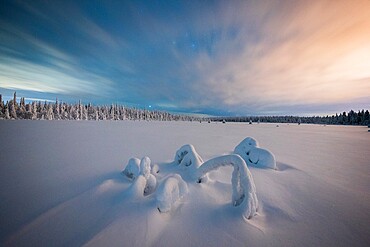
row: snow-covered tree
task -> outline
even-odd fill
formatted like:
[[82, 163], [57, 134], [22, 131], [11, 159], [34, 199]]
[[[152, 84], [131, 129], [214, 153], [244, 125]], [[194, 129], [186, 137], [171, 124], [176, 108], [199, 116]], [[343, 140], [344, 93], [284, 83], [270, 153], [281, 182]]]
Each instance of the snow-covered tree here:
[[202, 164], [197, 170], [197, 175], [199, 182], [203, 182], [203, 178], [207, 175], [207, 173], [220, 167], [225, 166], [231, 165], [234, 169], [232, 175], [232, 202], [233, 206], [239, 207], [243, 207], [243, 216], [245, 219], [249, 219], [255, 215], [257, 211], [258, 207], [258, 202], [256, 194], [256, 189], [252, 175], [249, 170], [244, 160], [238, 155], [233, 154], [231, 155], [226, 155], [214, 158], [207, 161]]

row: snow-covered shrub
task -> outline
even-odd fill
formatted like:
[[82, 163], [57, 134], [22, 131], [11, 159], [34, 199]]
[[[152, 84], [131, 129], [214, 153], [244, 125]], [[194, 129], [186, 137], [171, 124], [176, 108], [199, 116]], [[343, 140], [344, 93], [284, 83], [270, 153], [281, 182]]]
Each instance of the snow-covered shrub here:
[[152, 165], [151, 169], [151, 173], [154, 175], [158, 174], [159, 172], [159, 166], [157, 164], [153, 164], [155, 165]]
[[153, 193], [155, 190], [157, 186], [157, 182], [156, 178], [153, 174], [149, 174], [147, 178], [146, 179], [146, 185], [144, 189], [144, 195], [148, 195]]
[[[151, 161], [149, 157], [144, 157], [140, 160], [136, 158], [131, 158], [128, 163], [128, 164], [122, 173], [129, 178], [133, 180], [134, 180], [139, 177], [143, 177], [141, 178], [145, 183], [145, 185], [142, 191], [143, 195], [148, 195], [154, 192], [156, 188], [157, 184], [157, 182], [156, 178], [151, 172]], [[142, 182], [143, 181], [139, 182], [141, 184]], [[135, 180], [135, 184], [137, 183]]]
[[190, 144], [185, 144], [187, 145], [184, 145], [176, 152], [174, 160], [175, 160], [175, 163], [181, 166], [195, 166], [197, 169], [203, 162], [203, 161], [199, 154], [196, 152], [194, 146]]
[[125, 168], [122, 172], [122, 174], [123, 174], [129, 178], [133, 180], [135, 180], [138, 176], [140, 172], [140, 160], [136, 158], [131, 158], [128, 162], [128, 163]]
[[246, 163], [251, 162], [250, 166], [251, 165], [252, 165], [260, 167], [265, 167], [277, 170], [276, 163], [276, 161], [274, 155], [269, 151], [265, 149], [260, 148], [256, 148], [251, 150], [249, 155], [249, 159]]
[[259, 148], [258, 143], [255, 139], [251, 137], [247, 137], [239, 144], [235, 147], [234, 152], [236, 154], [240, 155], [245, 161], [248, 165], [267, 168], [276, 169], [276, 161], [274, 156], [269, 150], [265, 149]]
[[146, 180], [146, 185], [144, 189], [144, 195], [148, 195], [154, 192], [156, 188], [157, 184], [156, 177], [152, 174], [151, 173], [151, 161], [149, 157], [146, 156], [142, 158], [140, 164], [140, 175], [142, 175]]
[[144, 197], [144, 192], [146, 187], [147, 181], [144, 176], [140, 175], [139, 175], [131, 186], [130, 189], [131, 196], [134, 198], [140, 198]]
[[156, 194], [157, 207], [159, 211], [163, 213], [166, 212], [170, 211], [173, 205], [186, 194], [188, 193], [188, 188], [186, 182], [182, 179], [180, 175], [176, 174], [169, 177], [168, 177], [160, 184]]
[[[247, 152], [253, 148], [258, 147], [259, 147], [257, 140], [251, 137], [247, 137], [235, 147], [234, 153], [236, 153], [240, 155], [239, 153]], [[242, 157], [244, 158], [243, 155]]]
[[185, 144], [187, 145], [184, 145], [176, 152], [174, 160], [175, 161], [173, 162], [181, 167], [186, 168], [188, 173], [191, 178], [195, 179], [196, 173], [196, 171], [201, 164], [203, 163], [203, 159], [201, 157], [196, 151], [194, 147], [190, 144]]
[[202, 164], [197, 170], [197, 177], [201, 182], [207, 173], [213, 170], [217, 169], [222, 166], [232, 165], [234, 169], [232, 175], [232, 203], [234, 206], [243, 207], [243, 218], [249, 219], [254, 216], [257, 211], [258, 207], [258, 202], [256, 194], [256, 190], [253, 178], [243, 158], [235, 154], [230, 155], [226, 155], [214, 158], [207, 161]]
[[149, 157], [146, 156], [142, 158], [140, 162], [140, 175], [142, 175], [147, 179], [149, 177], [151, 170], [151, 161]]

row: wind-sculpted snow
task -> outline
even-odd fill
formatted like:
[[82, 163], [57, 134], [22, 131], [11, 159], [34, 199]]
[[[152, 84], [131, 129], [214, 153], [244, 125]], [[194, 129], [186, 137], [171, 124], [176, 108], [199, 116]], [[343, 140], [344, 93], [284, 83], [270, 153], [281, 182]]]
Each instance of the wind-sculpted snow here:
[[251, 137], [247, 137], [239, 144], [235, 147], [234, 152], [236, 154], [240, 155], [245, 161], [248, 165], [253, 166], [266, 168], [277, 169], [276, 166], [276, 161], [274, 156], [269, 150], [261, 148], [258, 146], [258, 142], [253, 138]]
[[164, 213], [170, 211], [171, 209], [177, 201], [181, 199], [184, 195], [188, 193], [188, 188], [187, 184], [183, 180], [180, 175], [176, 174], [166, 178], [159, 187], [156, 193], [156, 197], [157, 207], [160, 212]]
[[122, 174], [123, 174], [129, 178], [133, 180], [135, 180], [139, 174], [140, 172], [140, 160], [136, 158], [133, 158], [129, 159], [128, 163], [125, 168], [122, 172]]
[[244, 160], [238, 155], [233, 154], [231, 155], [226, 155], [214, 158], [209, 160], [205, 162], [198, 168], [197, 173], [200, 182], [203, 182], [202, 178], [209, 172], [218, 168], [224, 166], [232, 165], [234, 169], [232, 175], [232, 205], [237, 206], [243, 207], [243, 218], [249, 219], [255, 215], [257, 211], [258, 207], [258, 200], [256, 194], [256, 190], [253, 178]]

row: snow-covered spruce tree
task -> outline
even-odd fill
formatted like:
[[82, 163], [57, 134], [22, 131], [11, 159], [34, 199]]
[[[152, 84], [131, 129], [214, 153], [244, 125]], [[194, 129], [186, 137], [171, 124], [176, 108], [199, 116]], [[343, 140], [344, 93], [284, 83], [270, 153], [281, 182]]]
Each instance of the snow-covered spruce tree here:
[[57, 98], [54, 106], [54, 113], [53, 111], [54, 115], [54, 119], [56, 120], [59, 120], [60, 118], [60, 105], [58, 101], [58, 100]]
[[242, 207], [242, 214], [245, 219], [249, 219], [255, 215], [257, 211], [258, 207], [258, 200], [256, 194], [256, 190], [253, 178], [244, 160], [238, 155], [233, 154], [231, 155], [226, 155], [214, 158], [207, 161], [202, 164], [197, 170], [197, 175], [199, 182], [203, 182], [203, 178], [207, 175], [207, 173], [220, 167], [225, 166], [231, 165], [234, 169], [232, 175], [232, 202], [233, 206], [238, 207]]
[[9, 112], [9, 106], [8, 102], [5, 106], [5, 119], [11, 119]]
[[53, 109], [53, 105], [49, 103], [47, 106], [46, 115], [46, 119], [49, 120], [53, 120], [54, 118]]
[[8, 105], [9, 109], [9, 113], [11, 118], [13, 119], [17, 119], [16, 109], [16, 105], [14, 101], [15, 100], [10, 100]]

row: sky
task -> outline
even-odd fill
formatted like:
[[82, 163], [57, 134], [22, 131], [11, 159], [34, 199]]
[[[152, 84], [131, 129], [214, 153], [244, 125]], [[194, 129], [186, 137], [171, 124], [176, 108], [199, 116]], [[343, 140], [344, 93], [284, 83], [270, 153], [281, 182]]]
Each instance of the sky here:
[[370, 0], [360, 0], [262, 1], [107, 1], [82, 0], [78, 1], [15, 1], [0, 0], [0, 94], [9, 99], [14, 92], [27, 99], [58, 100], [74, 103], [80, 100], [99, 105], [116, 103], [136, 107], [189, 113], [217, 115], [323, 115], [352, 110], [370, 109]]

